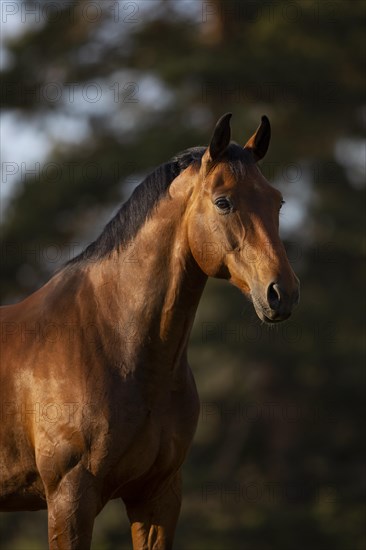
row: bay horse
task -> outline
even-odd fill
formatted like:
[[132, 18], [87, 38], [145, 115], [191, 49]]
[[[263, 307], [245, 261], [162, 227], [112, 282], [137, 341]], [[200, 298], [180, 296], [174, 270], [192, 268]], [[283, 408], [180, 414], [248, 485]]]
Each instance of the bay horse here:
[[299, 282], [290, 265], [279, 236], [279, 211], [283, 201], [281, 193], [272, 187], [260, 172], [257, 163], [267, 152], [271, 133], [269, 119], [264, 116], [256, 132], [243, 147], [231, 141], [230, 116], [228, 112], [217, 122], [209, 146], [189, 148], [158, 168], [141, 183], [96, 240], [55, 274], [44, 286], [20, 303], [1, 308], [2, 341], [1, 392], [0, 509], [6, 511], [48, 509], [49, 546], [51, 550], [86, 550], [90, 548], [95, 517], [110, 499], [123, 499], [130, 522], [134, 550], [166, 550], [172, 548], [174, 532], [181, 504], [181, 468], [194, 435], [199, 415], [199, 401], [193, 376], [187, 361], [187, 346], [196, 310], [208, 277], [227, 279], [242, 291], [252, 302], [259, 318], [266, 323], [275, 323], [288, 318], [299, 297]]

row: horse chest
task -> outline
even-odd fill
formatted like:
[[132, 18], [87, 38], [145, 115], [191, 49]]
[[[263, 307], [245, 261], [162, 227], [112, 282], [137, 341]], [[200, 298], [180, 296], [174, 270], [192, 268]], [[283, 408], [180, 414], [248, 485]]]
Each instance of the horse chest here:
[[[142, 420], [134, 433], [129, 445], [123, 451], [116, 465], [108, 475], [107, 485], [119, 485], [121, 497], [130, 491], [134, 492], [141, 485], [147, 484], [151, 487], [151, 480], [168, 477], [172, 472], [177, 471], [183, 462], [194, 435], [197, 423], [199, 408], [198, 398], [195, 387], [189, 386], [177, 396], [173, 391], [169, 401], [163, 405], [146, 411]], [[123, 432], [123, 426], [121, 426], [121, 436]]]

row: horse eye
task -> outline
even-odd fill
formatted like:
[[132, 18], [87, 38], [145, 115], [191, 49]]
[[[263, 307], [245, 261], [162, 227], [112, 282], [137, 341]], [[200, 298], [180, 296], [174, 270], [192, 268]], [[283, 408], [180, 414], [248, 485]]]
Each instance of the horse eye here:
[[280, 210], [281, 209], [283, 205], [284, 205], [286, 201], [285, 200], [281, 200], [280, 206]]
[[232, 205], [229, 199], [225, 197], [220, 197], [216, 199], [214, 203], [217, 208], [223, 213], [227, 213], [231, 211], [232, 209]]

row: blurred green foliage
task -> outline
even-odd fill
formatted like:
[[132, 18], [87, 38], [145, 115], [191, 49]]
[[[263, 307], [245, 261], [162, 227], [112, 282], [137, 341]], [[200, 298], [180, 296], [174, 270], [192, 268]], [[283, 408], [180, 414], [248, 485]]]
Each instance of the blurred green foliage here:
[[[37, 176], [29, 177], [20, 168], [2, 219], [2, 262], [1, 285], [4, 303], [24, 297], [47, 280], [59, 263], [94, 237], [142, 175], [183, 148], [207, 142], [215, 120], [224, 112], [233, 111], [233, 137], [244, 144], [265, 112], [274, 126], [270, 151], [261, 168], [283, 192], [300, 216], [296, 225], [284, 208], [283, 219], [291, 230], [284, 233], [289, 255], [302, 284], [302, 300], [291, 321], [272, 330], [260, 324], [251, 308], [235, 289], [220, 281], [210, 281], [200, 306], [190, 344], [190, 358], [203, 405], [196, 437], [185, 467], [184, 501], [175, 546], [177, 550], [362, 550], [365, 546], [365, 494], [363, 428], [364, 408], [364, 184], [362, 172], [364, 157], [365, 81], [364, 2], [301, 0], [295, 2], [147, 0], [120, 2], [79, 0], [72, 3], [52, 2], [54, 11], [45, 9], [49, 2], [38, 2], [39, 24], [26, 11], [21, 33], [7, 40], [8, 63], [3, 67], [2, 104], [5, 112], [49, 137], [50, 149]], [[42, 512], [1, 515], [0, 539], [3, 550], [30, 550], [46, 547], [46, 515]], [[121, 502], [111, 502], [96, 521], [93, 550], [129, 549], [128, 525]], [[67, 119], [88, 129], [79, 140], [56, 129]], [[63, 251], [53, 262], [50, 249]], [[102, 90], [99, 101], [89, 99]], [[12, 3], [22, 10], [26, 2]]]

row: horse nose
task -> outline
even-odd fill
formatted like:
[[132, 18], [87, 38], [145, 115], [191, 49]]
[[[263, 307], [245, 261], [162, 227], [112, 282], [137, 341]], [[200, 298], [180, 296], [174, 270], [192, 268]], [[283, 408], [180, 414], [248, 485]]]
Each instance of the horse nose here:
[[283, 317], [288, 317], [291, 313], [293, 306], [299, 302], [299, 289], [298, 287], [290, 294], [283, 289], [280, 284], [276, 282], [272, 282], [268, 287], [267, 292], [267, 298], [268, 304], [272, 312], [272, 318]]
[[276, 283], [272, 283], [268, 286], [267, 293], [267, 300], [269, 305], [271, 309], [275, 311], [279, 308], [281, 301], [281, 291], [280, 286]]

